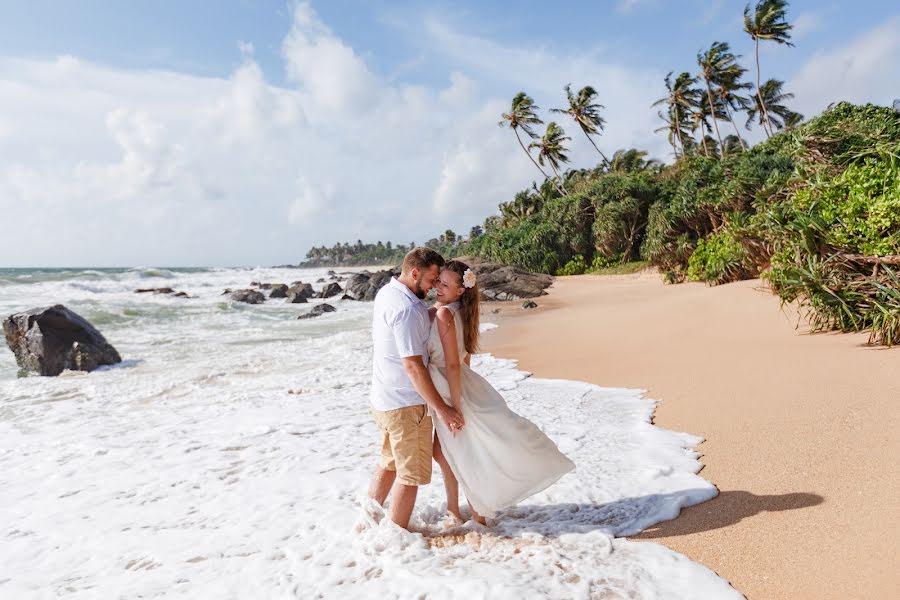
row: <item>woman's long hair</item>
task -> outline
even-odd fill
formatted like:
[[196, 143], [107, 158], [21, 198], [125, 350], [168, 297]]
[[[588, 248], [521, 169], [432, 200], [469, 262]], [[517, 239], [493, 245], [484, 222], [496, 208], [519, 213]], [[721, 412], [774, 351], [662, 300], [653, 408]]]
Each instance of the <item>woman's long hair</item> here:
[[[463, 329], [463, 338], [466, 351], [470, 354], [477, 352], [479, 335], [480, 307], [480, 292], [477, 282], [473, 287], [467, 288], [459, 298]], [[461, 285], [463, 285], [463, 276], [470, 267], [461, 261], [451, 260], [445, 264], [444, 269], [449, 270], [459, 275]]]

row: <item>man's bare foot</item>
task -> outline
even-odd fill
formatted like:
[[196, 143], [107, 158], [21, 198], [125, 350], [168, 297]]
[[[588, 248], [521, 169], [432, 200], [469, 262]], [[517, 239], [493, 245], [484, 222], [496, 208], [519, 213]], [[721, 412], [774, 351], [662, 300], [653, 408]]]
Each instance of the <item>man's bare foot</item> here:
[[473, 515], [473, 519], [478, 523], [481, 525], [486, 527], [487, 523], [485, 517], [483, 517], [479, 515]]

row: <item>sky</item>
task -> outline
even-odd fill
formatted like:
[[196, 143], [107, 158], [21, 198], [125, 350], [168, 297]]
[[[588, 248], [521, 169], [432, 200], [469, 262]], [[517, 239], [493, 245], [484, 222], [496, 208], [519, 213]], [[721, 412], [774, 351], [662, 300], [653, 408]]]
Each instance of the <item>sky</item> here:
[[[539, 176], [510, 131], [496, 126], [514, 94], [523, 90], [535, 99], [545, 120], [557, 119], [571, 137], [572, 168], [595, 166], [598, 156], [579, 130], [547, 109], [565, 105], [564, 85], [596, 87], [608, 126], [596, 144], [609, 155], [619, 148], [638, 147], [663, 160], [672, 159], [652, 103], [665, 94], [663, 80], [667, 72], [696, 71], [696, 53], [716, 41], [727, 41], [755, 79], [752, 40], [742, 31], [743, 2], [735, 0], [597, 0], [546, 2], [367, 0], [157, 0], [153, 2], [0, 0], [0, 267], [108, 266], [262, 266], [300, 262], [311, 246], [346, 241], [423, 242], [449, 228], [464, 234]], [[760, 56], [764, 79], [776, 76], [795, 97], [790, 107], [810, 117], [840, 99], [888, 105], [900, 95], [900, 5], [884, 0], [795, 0], [788, 7], [795, 47], [763, 44]], [[757, 141], [762, 134], [754, 129], [746, 134]]]

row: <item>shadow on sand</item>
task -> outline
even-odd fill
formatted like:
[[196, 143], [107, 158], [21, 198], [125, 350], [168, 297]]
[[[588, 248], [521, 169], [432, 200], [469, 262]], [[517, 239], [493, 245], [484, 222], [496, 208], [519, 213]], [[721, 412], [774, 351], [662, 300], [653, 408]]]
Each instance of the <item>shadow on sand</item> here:
[[495, 532], [500, 535], [514, 535], [529, 532], [552, 538], [569, 533], [583, 533], [601, 529], [617, 537], [628, 536], [634, 539], [650, 539], [681, 535], [726, 527], [763, 512], [804, 509], [824, 502], [823, 496], [809, 493], [792, 493], [780, 495], [757, 495], [743, 491], [724, 491], [711, 500], [682, 509], [679, 516], [679, 508], [708, 494], [709, 490], [685, 490], [670, 494], [657, 494], [633, 498], [627, 498], [604, 504], [584, 504], [522, 505], [500, 512]]
[[811, 493], [790, 493], [778, 495], [757, 495], [744, 491], [725, 491], [709, 501], [685, 508], [677, 518], [659, 523], [647, 529], [633, 539], [652, 539], [682, 535], [713, 530], [732, 525], [761, 513], [803, 509], [824, 503], [823, 496]]

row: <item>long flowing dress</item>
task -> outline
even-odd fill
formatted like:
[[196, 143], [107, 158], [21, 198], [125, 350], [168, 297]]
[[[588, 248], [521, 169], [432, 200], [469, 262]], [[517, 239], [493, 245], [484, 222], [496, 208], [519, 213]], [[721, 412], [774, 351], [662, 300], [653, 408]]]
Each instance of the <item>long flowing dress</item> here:
[[[461, 367], [461, 411], [465, 419], [465, 427], [455, 435], [436, 417], [434, 422], [443, 452], [465, 495], [477, 512], [484, 516], [493, 517], [498, 511], [513, 505], [548, 487], [575, 467], [574, 463], [559, 451], [555, 443], [533, 423], [512, 411], [503, 398], [487, 381], [463, 362], [466, 352], [463, 340], [463, 326], [458, 303], [446, 305], [453, 312]], [[446, 403], [450, 405], [450, 388], [447, 380], [444, 354], [436, 318], [428, 338], [429, 370], [434, 384]]]

